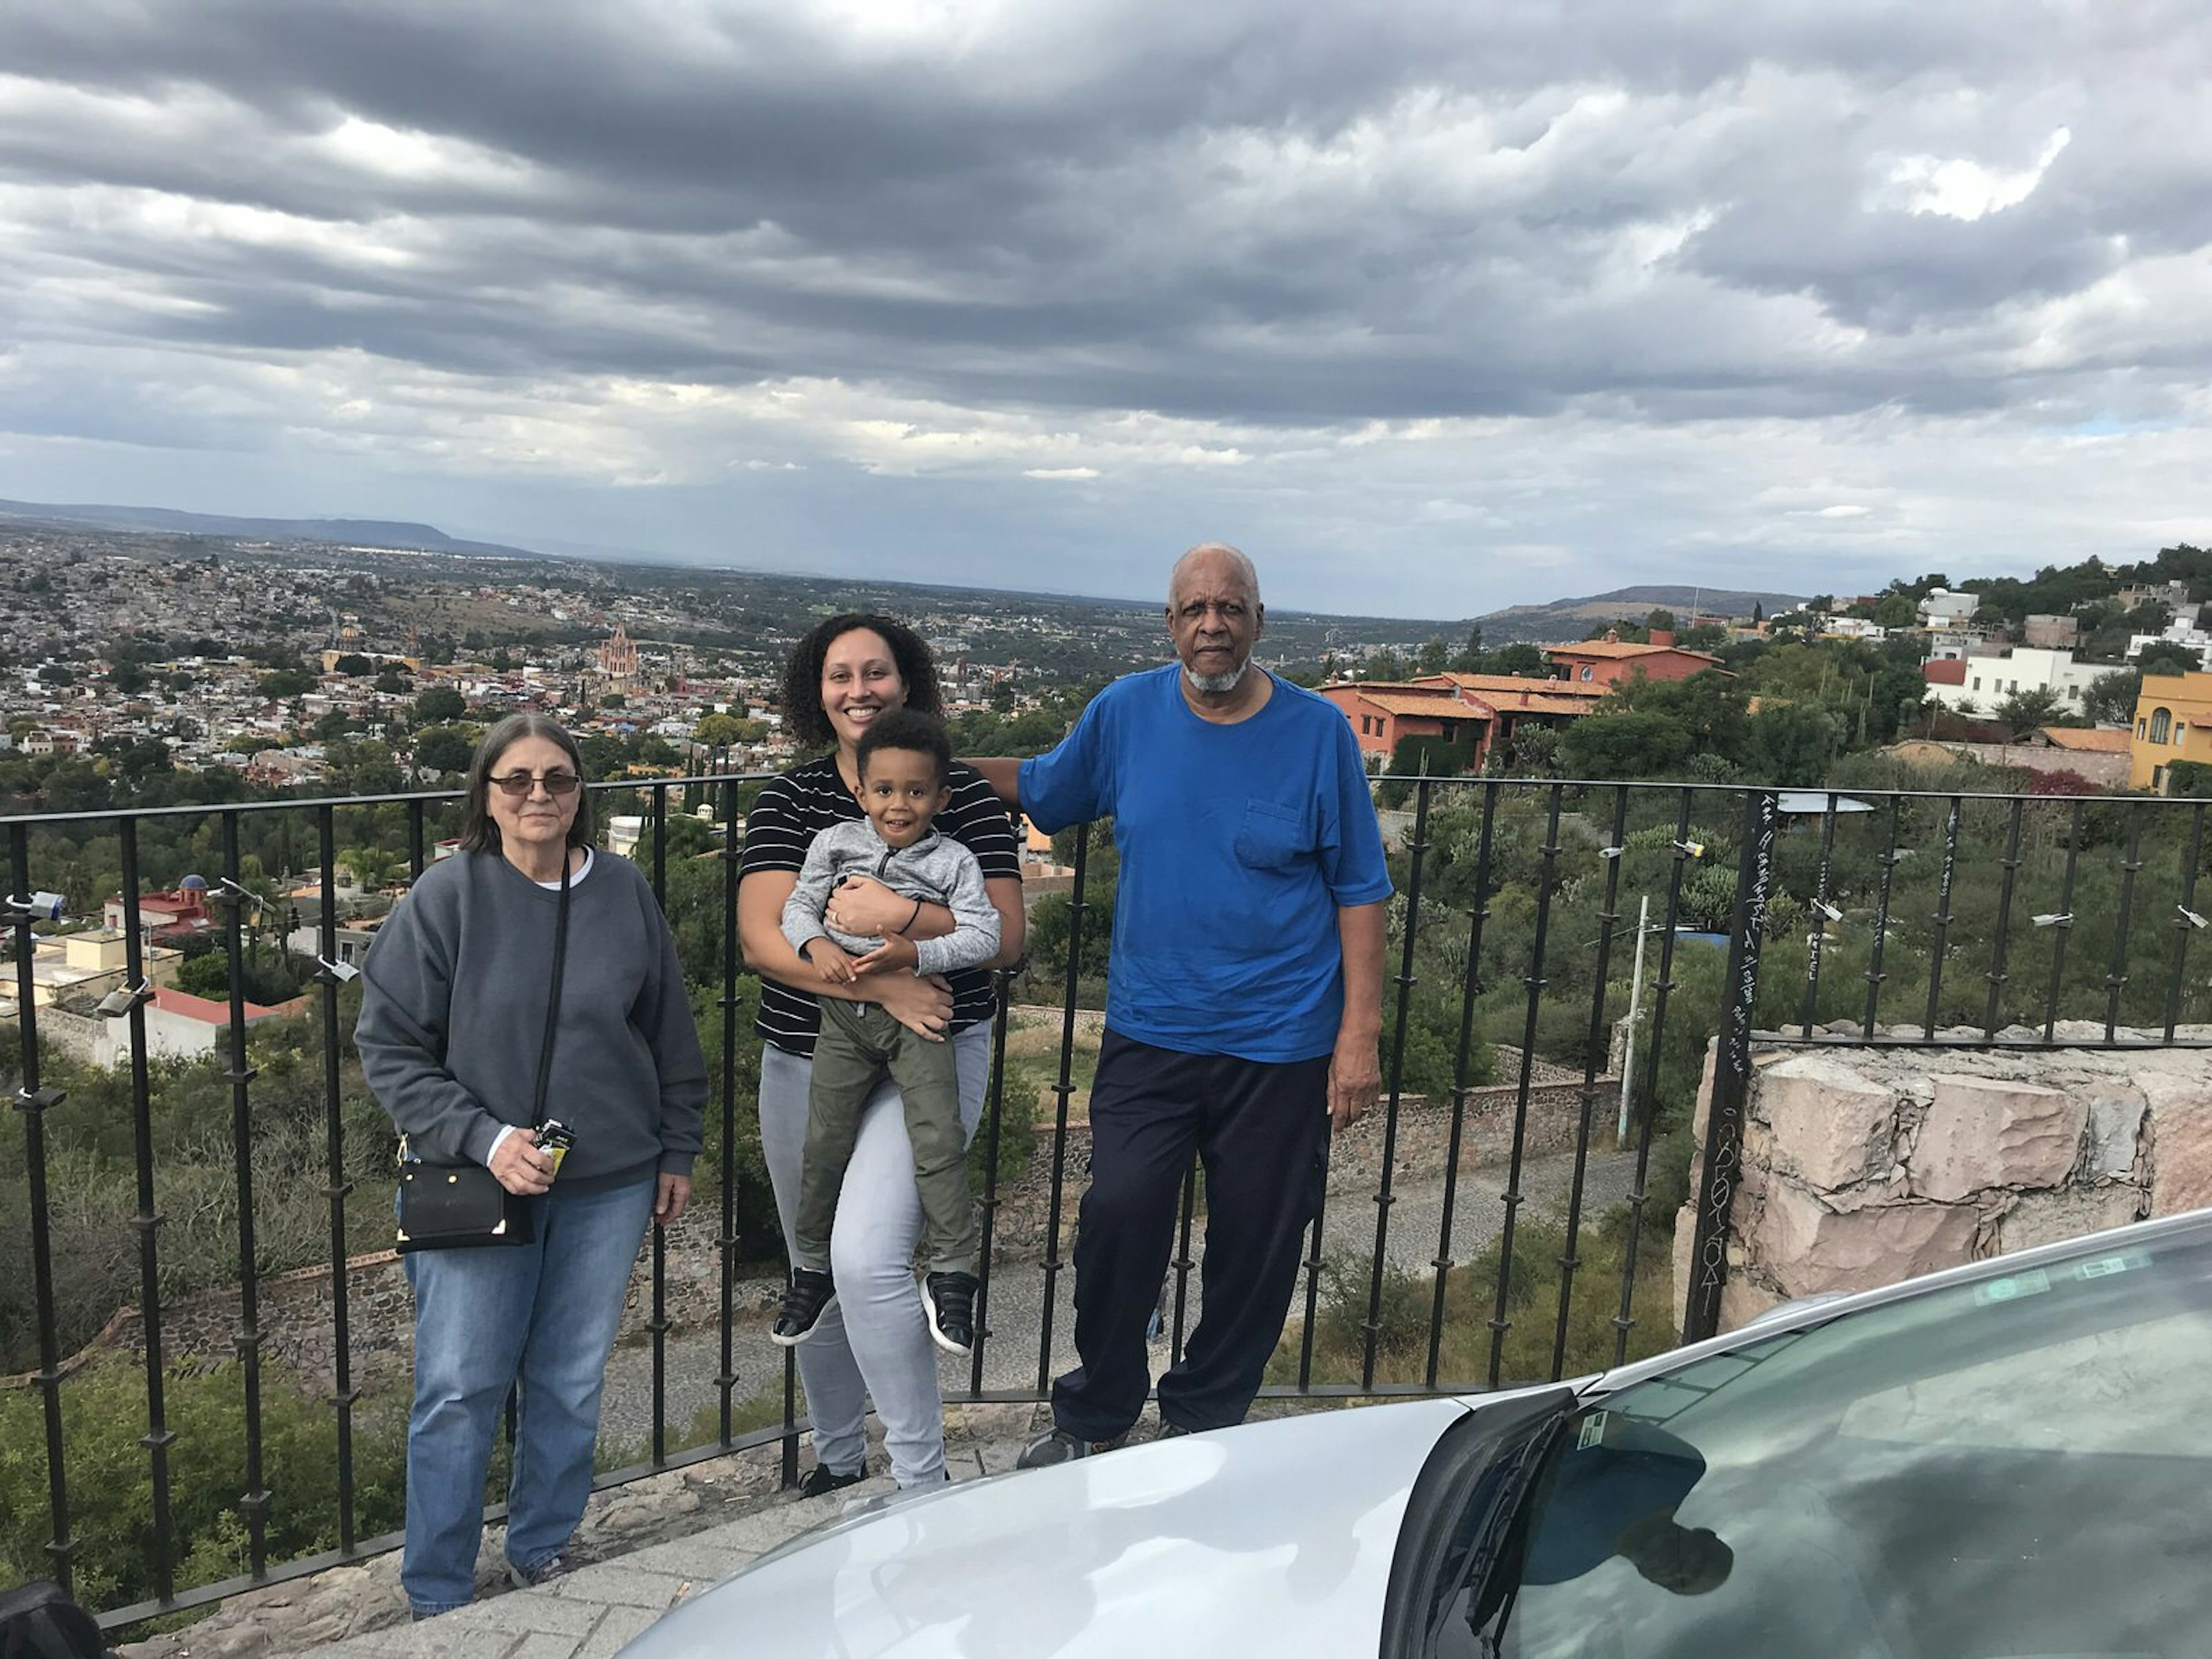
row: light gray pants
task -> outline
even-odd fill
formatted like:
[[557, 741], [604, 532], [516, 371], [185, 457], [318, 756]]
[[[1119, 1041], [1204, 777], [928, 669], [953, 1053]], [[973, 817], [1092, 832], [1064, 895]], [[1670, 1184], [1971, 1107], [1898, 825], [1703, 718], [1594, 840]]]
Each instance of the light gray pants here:
[[[886, 1077], [865, 1104], [831, 1232], [831, 1261], [838, 1301], [795, 1352], [805, 1388], [817, 1460], [836, 1473], [851, 1472], [865, 1461], [864, 1418], [871, 1397], [882, 1423], [894, 1478], [902, 1487], [935, 1483], [944, 1479], [943, 1418], [936, 1350], [928, 1335], [912, 1265], [922, 1226], [922, 1212], [900, 1092]], [[760, 1106], [763, 1147], [787, 1248], [792, 1243], [800, 1188], [811, 1071], [811, 1060], [763, 1043], [761, 1058]], [[990, 1060], [990, 1025], [985, 1022], [954, 1036], [963, 1135], [972, 1138], [982, 1114]]]

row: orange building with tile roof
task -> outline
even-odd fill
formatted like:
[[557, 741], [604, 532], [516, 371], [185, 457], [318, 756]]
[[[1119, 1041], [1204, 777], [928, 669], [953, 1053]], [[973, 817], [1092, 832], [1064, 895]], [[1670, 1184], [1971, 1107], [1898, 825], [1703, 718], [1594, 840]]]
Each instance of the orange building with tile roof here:
[[1621, 641], [1616, 630], [1609, 630], [1603, 639], [1545, 648], [1547, 661], [1563, 671], [1563, 678], [1573, 684], [1603, 688], [1638, 675], [1653, 681], [1678, 681], [1720, 665], [1720, 658], [1676, 646], [1672, 630], [1652, 629], [1648, 644]]
[[1524, 723], [1551, 726], [1592, 711], [1606, 695], [1605, 686], [1512, 677], [1442, 673], [1403, 682], [1340, 683], [1320, 688], [1319, 694], [1344, 711], [1364, 754], [1381, 757], [1386, 763], [1404, 738], [1423, 737], [1468, 744], [1477, 770], [1486, 763], [1493, 750], [1502, 746], [1510, 752], [1515, 731]]

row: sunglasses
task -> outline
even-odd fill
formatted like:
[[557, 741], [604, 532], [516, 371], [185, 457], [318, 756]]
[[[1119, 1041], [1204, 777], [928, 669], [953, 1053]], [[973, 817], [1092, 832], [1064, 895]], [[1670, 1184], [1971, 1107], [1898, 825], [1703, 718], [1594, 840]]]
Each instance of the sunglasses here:
[[489, 781], [508, 797], [527, 797], [534, 785], [542, 784], [550, 797], [565, 797], [576, 790], [581, 780], [574, 774], [568, 772], [553, 772], [540, 775], [518, 770], [506, 775], [491, 777]]

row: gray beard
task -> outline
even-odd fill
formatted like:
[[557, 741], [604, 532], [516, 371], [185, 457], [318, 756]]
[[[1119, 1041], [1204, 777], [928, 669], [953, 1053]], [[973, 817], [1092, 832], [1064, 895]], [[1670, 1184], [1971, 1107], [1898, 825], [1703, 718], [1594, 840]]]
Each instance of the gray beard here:
[[1203, 675], [1194, 672], [1187, 667], [1183, 671], [1187, 680], [1192, 688], [1200, 692], [1216, 695], [1224, 694], [1236, 690], [1251, 666], [1251, 659], [1248, 657], [1232, 670], [1220, 674]]

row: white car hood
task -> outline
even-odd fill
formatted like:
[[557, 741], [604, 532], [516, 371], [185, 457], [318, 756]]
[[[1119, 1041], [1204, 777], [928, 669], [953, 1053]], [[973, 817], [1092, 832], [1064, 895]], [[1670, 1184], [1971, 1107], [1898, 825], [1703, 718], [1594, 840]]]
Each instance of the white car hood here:
[[850, 1518], [787, 1547], [674, 1611], [624, 1651], [629, 1659], [708, 1659], [708, 1656], [1017, 1659], [1096, 1655], [1127, 1659], [1361, 1655], [1376, 1651], [1389, 1573], [1410, 1486], [1440, 1436], [1469, 1408], [1461, 1401], [1437, 1399], [1315, 1414], [1138, 1447], [1054, 1468], [1000, 1475]]

